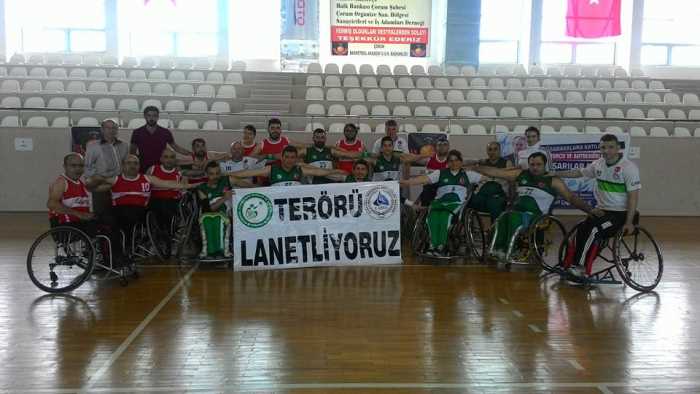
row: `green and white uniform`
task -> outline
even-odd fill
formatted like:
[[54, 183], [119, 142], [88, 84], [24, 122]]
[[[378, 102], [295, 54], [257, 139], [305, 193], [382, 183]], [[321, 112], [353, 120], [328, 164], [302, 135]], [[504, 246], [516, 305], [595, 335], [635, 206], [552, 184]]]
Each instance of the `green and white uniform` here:
[[301, 169], [299, 166], [295, 166], [289, 171], [284, 170], [281, 166], [273, 165], [270, 171], [270, 182], [271, 186], [288, 186], [301, 185], [301, 182], [303, 174]]
[[481, 175], [470, 171], [466, 172], [462, 169], [455, 172], [448, 168], [431, 172], [427, 176], [431, 184], [437, 185], [437, 192], [435, 200], [431, 202], [429, 214], [427, 218], [427, 223], [430, 235], [432, 248], [440, 250], [447, 244], [448, 232], [452, 217], [469, 198], [473, 189], [472, 185], [480, 181]]
[[603, 157], [591, 163], [581, 171], [584, 177], [597, 179], [594, 191], [598, 208], [611, 211], [627, 211], [627, 192], [641, 189], [641, 185], [638, 167], [628, 159], [622, 157], [614, 164], [608, 165]]
[[[502, 213], [506, 206], [508, 182], [507, 181], [491, 177], [482, 177], [482, 180], [477, 188], [475, 195], [473, 195], [469, 202], [470, 207], [480, 212], [488, 212], [493, 222]], [[492, 163], [487, 159], [478, 161], [480, 166], [506, 169], [507, 161], [503, 158], [499, 158], [496, 162]]]
[[[320, 149], [314, 146], [306, 149], [306, 153], [304, 157], [304, 162], [312, 166], [322, 169], [333, 169], [333, 157], [331, 148], [327, 147]], [[333, 181], [325, 177], [312, 176], [311, 179], [311, 183], [316, 184], [323, 184], [330, 183]]]
[[[211, 256], [222, 255], [228, 258], [231, 254], [228, 245], [228, 241], [230, 238], [230, 220], [227, 213], [230, 202], [223, 203], [216, 211], [205, 211], [200, 214], [199, 221], [202, 239], [202, 249], [200, 253], [200, 258], [205, 258]], [[209, 207], [222, 199], [226, 191], [231, 190], [231, 186], [228, 177], [224, 176], [219, 179], [216, 185], [210, 186], [207, 182], [197, 186], [198, 193], [203, 194], [205, 197]]]
[[373, 181], [379, 181], [400, 180], [401, 161], [397, 156], [393, 155], [389, 161], [383, 156], [385, 155], [380, 155], [376, 161], [373, 167]]
[[516, 179], [517, 193], [518, 196], [514, 203], [511, 211], [504, 215], [500, 216], [497, 222], [497, 232], [493, 250], [507, 251], [510, 240], [518, 227], [522, 226], [527, 227], [538, 217], [549, 212], [551, 207], [557, 196], [557, 192], [552, 186], [553, 177], [541, 176], [535, 176], [528, 170], [523, 170]]
[[367, 179], [358, 181], [352, 174], [351, 175], [347, 175], [344, 181], [344, 183], [348, 183], [363, 182], [368, 182], [368, 180]]

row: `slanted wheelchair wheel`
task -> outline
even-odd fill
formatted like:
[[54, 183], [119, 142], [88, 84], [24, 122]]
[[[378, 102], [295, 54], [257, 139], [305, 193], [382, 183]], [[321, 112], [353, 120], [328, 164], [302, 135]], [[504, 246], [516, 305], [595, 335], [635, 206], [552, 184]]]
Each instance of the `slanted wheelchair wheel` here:
[[150, 210], [146, 215], [146, 228], [149, 239], [155, 253], [159, 260], [164, 261], [168, 260], [171, 255], [171, 239], [167, 229], [161, 229], [155, 214]]
[[652, 290], [657, 286], [661, 279], [663, 271], [663, 257], [660, 248], [649, 232], [645, 229], [641, 227], [637, 227], [633, 234], [623, 235], [621, 231], [616, 237], [613, 244], [613, 252], [615, 259], [617, 270], [622, 279], [627, 285], [636, 290], [643, 292], [648, 292]]
[[536, 259], [544, 270], [551, 271], [560, 264], [561, 246], [566, 238], [567, 234], [564, 225], [556, 218], [549, 215], [543, 215], [532, 224], [530, 231], [531, 256]]
[[411, 241], [412, 248], [415, 254], [421, 254], [425, 252], [428, 246], [429, 242], [429, 235], [427, 225], [427, 208], [419, 212], [416, 219]]
[[483, 221], [481, 217], [477, 211], [472, 209], [467, 209], [465, 211], [463, 220], [466, 238], [472, 255], [479, 261], [483, 261], [485, 257], [488, 242], [487, 235]]
[[66, 226], [60, 226], [52, 229], [39, 236], [32, 245], [29, 250], [27, 258], [27, 272], [32, 282], [41, 290], [51, 293], [58, 293], [71, 291], [78, 287], [89, 278], [93, 270], [95, 257], [93, 245], [89, 237], [81, 230]]

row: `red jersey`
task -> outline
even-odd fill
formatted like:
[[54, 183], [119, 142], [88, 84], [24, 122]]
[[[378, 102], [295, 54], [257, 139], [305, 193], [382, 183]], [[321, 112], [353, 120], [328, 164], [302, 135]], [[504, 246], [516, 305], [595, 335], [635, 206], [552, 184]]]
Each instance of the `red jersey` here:
[[[76, 181], [72, 180], [65, 175], [61, 175], [58, 179], [62, 179], [66, 184], [66, 188], [61, 197], [61, 203], [66, 207], [80, 212], [89, 213], [90, 211], [90, 195], [84, 183], [79, 179]], [[78, 217], [71, 215], [61, 214], [54, 212], [49, 212], [49, 217], [57, 219], [59, 224], [74, 223], [81, 221]]]
[[135, 179], [129, 179], [121, 175], [117, 176], [117, 180], [111, 188], [113, 205], [116, 206], [147, 206], [151, 195], [151, 184], [143, 174], [139, 174]]
[[[284, 148], [289, 145], [289, 141], [285, 136], [281, 136], [278, 142], [272, 142], [267, 138], [263, 139], [262, 146], [260, 153], [264, 156], [269, 155], [277, 155], [281, 154]], [[273, 161], [268, 161], [265, 165], [281, 165], [281, 160], [275, 160]]]
[[431, 157], [428, 160], [426, 164], [426, 169], [431, 171], [444, 169], [447, 168], [447, 158], [446, 156], [444, 160], [440, 161], [437, 156], [436, 154]]
[[256, 143], [251, 144], [253, 145], [247, 146], [243, 145], [242, 141], [241, 144], [242, 145], [244, 150], [243, 155], [245, 157], [250, 157], [253, 151], [257, 148], [258, 144]]
[[[364, 144], [361, 140], [356, 138], [352, 144], [348, 143], [344, 138], [335, 143], [337, 148], [352, 152], [361, 152], [365, 150]], [[342, 159], [337, 162], [337, 168], [351, 174], [354, 162], [354, 160], [350, 159]]]
[[[205, 152], [204, 158], [202, 161], [198, 161], [194, 153], [191, 155], [193, 162], [192, 169], [188, 171], [188, 184], [199, 184], [204, 183], [208, 181], [208, 176], [206, 175], [205, 168], [206, 164], [209, 162], [208, 153], [209, 152]], [[198, 164], [201, 163], [201, 166]]]
[[[180, 171], [176, 168], [167, 171], [161, 164], [152, 166], [149, 170], [149, 174], [161, 179], [180, 182], [182, 178]], [[166, 189], [160, 188], [153, 186], [151, 196], [154, 199], [178, 200], [181, 196], [181, 191], [177, 189]]]

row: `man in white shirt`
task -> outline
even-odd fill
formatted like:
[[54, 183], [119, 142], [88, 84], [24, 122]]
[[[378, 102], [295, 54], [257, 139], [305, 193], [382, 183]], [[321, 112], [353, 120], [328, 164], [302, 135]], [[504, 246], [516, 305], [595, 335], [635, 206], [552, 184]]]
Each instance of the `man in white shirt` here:
[[528, 159], [534, 152], [542, 152], [547, 158], [546, 170], [550, 172], [551, 166], [551, 158], [548, 151], [541, 147], [540, 130], [534, 126], [530, 126], [525, 130], [525, 135], [527, 142], [527, 148], [518, 152], [517, 163], [519, 168], [528, 169]]
[[[230, 149], [231, 159], [226, 161], [220, 162], [219, 165], [223, 174], [239, 171], [259, 168], [263, 167], [265, 162], [263, 161], [258, 162], [256, 158], [249, 156], [244, 156], [244, 147], [241, 141], [232, 142]], [[249, 187], [253, 187], [253, 178], [244, 180], [242, 179], [238, 180], [239, 186]]]
[[[396, 121], [392, 119], [390, 119], [385, 122], [385, 136], [389, 136], [392, 140], [394, 144], [394, 152], [403, 153], [409, 153], [408, 143], [406, 139], [403, 137], [398, 136], [399, 127]], [[378, 138], [375, 142], [372, 149], [372, 153], [376, 155], [380, 154], [382, 151], [382, 138]]]
[[557, 172], [557, 176], [569, 178], [585, 177], [596, 180], [594, 194], [597, 202], [597, 206], [583, 224], [579, 227], [574, 240], [568, 246], [564, 262], [564, 267], [569, 269], [573, 276], [590, 275], [592, 263], [598, 253], [600, 241], [613, 236], [621, 230], [630, 235], [634, 230], [634, 220], [636, 213], [641, 185], [638, 167], [620, 153], [620, 145], [616, 135], [606, 134], [600, 140], [601, 157], [584, 168], [567, 171]]

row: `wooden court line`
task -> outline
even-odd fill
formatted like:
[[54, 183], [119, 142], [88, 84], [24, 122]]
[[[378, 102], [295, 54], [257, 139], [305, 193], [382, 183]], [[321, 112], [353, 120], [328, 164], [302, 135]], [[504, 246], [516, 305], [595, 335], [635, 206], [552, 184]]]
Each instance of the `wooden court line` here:
[[144, 329], [155, 317], [160, 311], [184, 285], [189, 279], [195, 270], [199, 267], [199, 262], [190, 269], [160, 302], [129, 335], [111, 355], [109, 359], [101, 366], [95, 374], [91, 376], [84, 387], [78, 392], [83, 392], [92, 391], [92, 387], [113, 364], [139, 335]]

